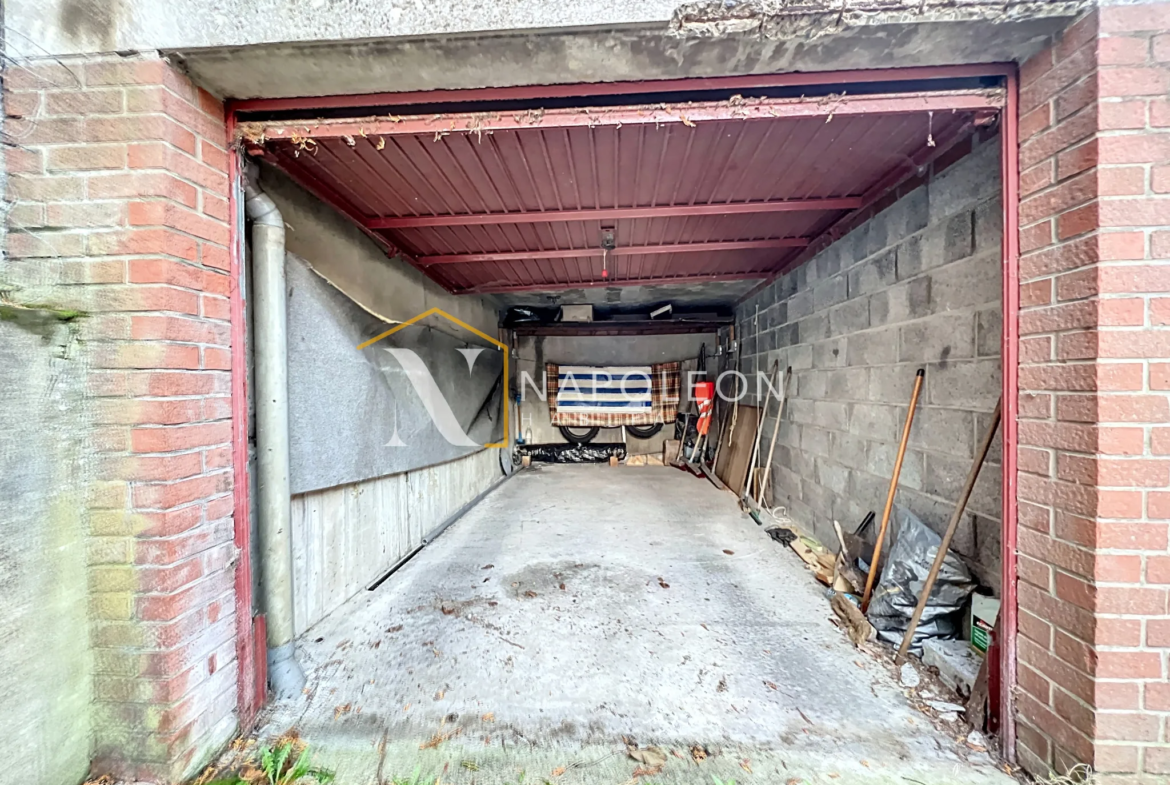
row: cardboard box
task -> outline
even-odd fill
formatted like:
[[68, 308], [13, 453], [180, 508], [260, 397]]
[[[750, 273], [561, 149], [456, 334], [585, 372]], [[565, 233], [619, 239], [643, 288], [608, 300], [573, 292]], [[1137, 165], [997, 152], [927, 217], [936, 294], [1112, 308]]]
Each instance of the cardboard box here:
[[670, 466], [678, 454], [680, 444], [679, 440], [668, 439], [663, 442], [662, 460], [664, 465]]
[[584, 305], [563, 305], [561, 308], [561, 321], [566, 322], [593, 322], [593, 306], [588, 304]]
[[985, 656], [993, 640], [993, 631], [1001, 604], [999, 599], [978, 594], [973, 594], [968, 629], [971, 648]]

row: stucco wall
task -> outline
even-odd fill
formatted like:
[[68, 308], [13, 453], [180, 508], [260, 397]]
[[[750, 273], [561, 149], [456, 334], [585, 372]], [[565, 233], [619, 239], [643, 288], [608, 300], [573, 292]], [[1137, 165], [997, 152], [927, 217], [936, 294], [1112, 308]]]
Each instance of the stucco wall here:
[[50, 311], [21, 311], [0, 305], [0, 620], [0, 733], [6, 753], [0, 784], [76, 785], [87, 773], [90, 759], [92, 679], [83, 506], [85, 493], [82, 447], [85, 424], [82, 402], [83, 357], [72, 326]]
[[[220, 0], [212, 5], [202, 0], [172, 0], [163, 4], [152, 0], [13, 0], [7, 3], [9, 22], [18, 33], [17, 50], [38, 54], [61, 54], [153, 48], [194, 48], [284, 42], [463, 34], [473, 32], [587, 27], [602, 24], [614, 27], [642, 25], [691, 30], [699, 34], [752, 31], [767, 33], [784, 18], [810, 19], [828, 27], [871, 22], [989, 17], [1014, 12], [1018, 15], [1053, 13], [1080, 4], [1073, 0], [968, 0], [957, 4], [950, 0], [815, 0], [797, 5], [769, 0], [731, 4], [707, 2], [680, 3], [675, 0], [590, 0], [583, 2], [533, 0], [469, 3], [427, 3], [399, 0], [373, 4], [354, 0], [303, 2], [299, 0]], [[797, 24], [791, 32], [803, 32]]]

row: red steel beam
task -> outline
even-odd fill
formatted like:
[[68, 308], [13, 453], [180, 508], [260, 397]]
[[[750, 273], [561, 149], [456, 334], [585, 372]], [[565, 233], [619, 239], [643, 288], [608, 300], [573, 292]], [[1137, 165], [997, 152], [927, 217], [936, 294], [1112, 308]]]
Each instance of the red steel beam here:
[[594, 127], [651, 124], [657, 126], [677, 123], [689, 126], [718, 121], [818, 118], [858, 115], [885, 115], [930, 112], [964, 112], [997, 111], [1003, 106], [1003, 90], [999, 88], [874, 94], [747, 99], [706, 102], [594, 108], [566, 108], [521, 112], [468, 112], [419, 116], [380, 116], [355, 119], [322, 120], [311, 122], [250, 122], [239, 125], [241, 136], [251, 144], [263, 141], [344, 139], [347, 144], [356, 145], [360, 140], [375, 147], [379, 137], [403, 135], [427, 135], [438, 139], [453, 133], [481, 136], [498, 131], [510, 131], [534, 128]]
[[375, 218], [366, 222], [367, 228], [375, 230], [392, 230], [412, 228], [535, 223], [578, 222], [600, 220], [683, 217], [790, 212], [853, 210], [861, 206], [861, 197], [830, 198], [715, 204], [680, 205], [597, 209], [530, 211], [499, 213]]
[[[676, 253], [774, 249], [783, 248], [801, 248], [808, 245], [809, 238], [782, 238], [776, 239], [749, 241], [726, 241], [619, 247], [610, 251], [609, 256], [656, 255]], [[419, 264], [426, 266], [437, 264], [476, 263], [575, 258], [604, 256], [604, 251], [600, 248], [579, 249], [551, 249], [511, 252], [500, 252], [423, 256], [418, 259]]]
[[1020, 341], [1018, 321], [1020, 305], [1019, 266], [1020, 249], [1019, 230], [1020, 173], [1019, 158], [1018, 76], [1014, 68], [1006, 77], [1006, 102], [1001, 125], [1003, 197], [1002, 356], [1003, 409], [1002, 434], [1002, 518], [1001, 557], [1003, 602], [999, 620], [1001, 630], [999, 710], [1002, 748], [1008, 760], [1015, 763], [1016, 735], [1015, 691], [1017, 682], [1018, 603], [1018, 499], [1018, 384]]
[[[244, 255], [244, 214], [242, 202], [242, 168], [239, 154], [232, 150], [228, 155], [229, 272], [230, 377], [231, 441], [233, 480], [233, 541], [238, 553], [234, 569], [237, 672], [237, 702], [241, 727], [249, 729], [265, 702], [266, 692], [265, 664], [267, 651], [265, 638], [257, 632], [264, 624], [257, 624], [254, 614], [252, 590], [250, 486], [248, 471], [248, 371]], [[228, 113], [226, 141], [230, 148], [235, 118]]]
[[356, 94], [351, 95], [238, 100], [229, 102], [229, 109], [235, 112], [269, 112], [383, 106], [403, 106], [412, 104], [505, 101], [537, 101], [542, 99], [587, 97], [645, 93], [692, 92], [723, 90], [732, 91], [782, 87], [819, 86], [944, 79], [1003, 77], [1014, 72], [1014, 63], [948, 66], [925, 66], [885, 69], [862, 69], [805, 73], [793, 73], [576, 84], [543, 85]]
[[515, 285], [485, 285], [453, 290], [454, 294], [479, 294], [536, 291], [552, 291], [617, 286], [689, 284], [699, 282], [752, 280], [768, 278], [769, 271], [746, 273], [712, 274], [669, 277], [659, 277], [632, 279], [605, 279], [577, 282], [565, 282]]

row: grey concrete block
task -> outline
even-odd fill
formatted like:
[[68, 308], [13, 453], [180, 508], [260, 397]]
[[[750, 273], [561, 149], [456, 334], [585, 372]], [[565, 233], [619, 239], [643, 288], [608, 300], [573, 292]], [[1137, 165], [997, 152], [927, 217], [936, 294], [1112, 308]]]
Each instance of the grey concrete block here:
[[850, 433], [837, 431], [830, 435], [830, 456], [838, 463], [844, 466], [855, 469], [865, 469], [867, 465], [867, 448], [869, 443], [864, 439]]
[[846, 338], [833, 338], [828, 340], [819, 341], [813, 344], [813, 364], [815, 368], [833, 368], [846, 366]]
[[835, 242], [818, 255], [810, 264], [815, 264], [818, 280], [828, 280], [842, 270], [842, 247]]
[[952, 360], [974, 357], [975, 315], [970, 312], [955, 313], [942, 313], [906, 325], [901, 328], [899, 340], [899, 358], [901, 362], [946, 364]]
[[777, 281], [778, 285], [778, 298], [786, 300], [791, 297], [797, 290], [795, 275], [791, 271], [781, 276]]
[[834, 492], [835, 496], [839, 497], [847, 495], [849, 485], [850, 469], [837, 463], [830, 458], [817, 458], [815, 463], [817, 472], [816, 477], [818, 484]]
[[829, 319], [830, 335], [839, 336], [857, 332], [868, 328], [870, 324], [869, 303], [868, 298], [862, 298], [852, 299], [834, 308], [829, 311]]
[[825, 398], [827, 394], [827, 384], [828, 372], [823, 370], [807, 370], [795, 375], [796, 379], [796, 394], [802, 398]]
[[829, 337], [829, 327], [827, 314], [820, 312], [802, 319], [798, 324], [798, 338], [800, 343], [812, 343]]
[[1001, 355], [1002, 326], [1003, 322], [1001, 309], [998, 304], [992, 307], [979, 311], [976, 318], [976, 352], [978, 356], [989, 357], [997, 357]]
[[772, 501], [774, 505], [779, 504], [788, 507], [792, 504], [793, 499], [799, 500], [800, 490], [802, 479], [799, 474], [783, 466], [774, 465], [771, 478]]
[[812, 401], [814, 423], [819, 427], [837, 431], [849, 431], [849, 404], [843, 402], [823, 400]]
[[791, 467], [796, 471], [800, 464], [801, 456], [799, 449], [801, 435], [799, 425], [786, 418], [781, 420], [781, 423], [778, 435], [780, 442], [787, 445], [792, 449], [791, 460]]
[[910, 436], [909, 445], [914, 448], [968, 458], [973, 455], [973, 438], [972, 434], [974, 414], [969, 411], [920, 405], [914, 420]]
[[816, 456], [806, 451], [801, 447], [790, 444], [791, 456], [791, 469], [803, 477], [813, 477], [815, 474], [815, 460]]
[[970, 459], [944, 455], [937, 453], [928, 453], [926, 457], [921, 490], [927, 494], [945, 499], [957, 499], [964, 485], [971, 463]]
[[892, 327], [876, 330], [870, 330], [847, 336], [847, 364], [851, 366], [871, 366], [882, 365], [896, 362], [898, 357], [898, 328]]
[[791, 446], [779, 439], [773, 455], [773, 467], [783, 467], [791, 470], [792, 466], [792, 458], [793, 450]]
[[924, 257], [927, 242], [926, 233], [924, 232], [908, 238], [895, 249], [895, 270], [897, 280], [908, 280], [920, 274], [929, 267]]
[[866, 225], [867, 229], [866, 240], [863, 253], [866, 258], [880, 253], [892, 243], [898, 242], [901, 238], [890, 225], [890, 210], [888, 209], [873, 217]]
[[869, 374], [869, 384], [867, 397], [869, 401], [901, 405], [908, 405], [916, 379], [916, 367], [911, 365], [891, 365], [871, 368]]
[[787, 302], [788, 311], [787, 315], [789, 322], [795, 322], [809, 315], [813, 312], [812, 292], [806, 289], [801, 289], [794, 293]]
[[853, 403], [850, 420], [853, 424], [852, 432], [868, 439], [882, 441], [893, 441], [899, 438], [904, 407], [872, 403]]
[[850, 367], [828, 371], [827, 378], [828, 396], [834, 400], [851, 401], [867, 401], [869, 394], [869, 375], [873, 369], [866, 367]]
[[896, 282], [898, 273], [897, 266], [897, 252], [892, 250], [872, 257], [854, 266], [848, 273], [849, 281], [849, 294], [851, 298], [867, 296]]
[[904, 222], [900, 227], [902, 237], [907, 237], [922, 230], [929, 224], [930, 214], [929, 190], [925, 185], [902, 197], [896, 204], [902, 212]]
[[[866, 470], [873, 475], [886, 478], [887, 484], [892, 474], [897, 455], [898, 443], [873, 441], [868, 443], [866, 458]], [[904, 456], [902, 469], [899, 478], [899, 486], [922, 490], [924, 483], [924, 467], [926, 459], [924, 453], [908, 449]]]
[[981, 306], [999, 302], [1001, 295], [1001, 265], [999, 254], [987, 254], [963, 260], [934, 271], [930, 277], [929, 298], [931, 311], [936, 312]]
[[[1002, 517], [1002, 478], [999, 467], [984, 464], [977, 480], [967, 507], [969, 511], [991, 519], [998, 519]], [[958, 493], [946, 498], [957, 499]], [[966, 471], [971, 470], [968, 464]]]
[[787, 313], [787, 300], [777, 302], [772, 308], [772, 312], [771, 323], [772, 327], [778, 327], [787, 324], [788, 320]]
[[811, 456], [829, 456], [829, 432], [821, 428], [809, 425], [803, 425], [801, 429], [801, 449]]
[[[791, 271], [795, 280], [795, 287], [796, 293], [803, 291], [808, 291], [810, 282], [809, 279], [809, 268], [807, 264], [803, 264]], [[815, 281], [815, 272], [814, 279]]]
[[823, 427], [817, 419], [815, 411], [815, 406], [816, 402], [812, 400], [796, 399], [791, 399], [787, 401], [787, 411], [786, 416], [793, 422], [803, 424], [809, 424]]
[[1002, 386], [1001, 381], [1000, 362], [998, 358], [930, 364], [927, 370], [926, 401], [933, 405], [977, 409], [988, 409], [993, 408], [1001, 393]]
[[929, 221], [937, 222], [984, 198], [992, 195], [998, 190], [1000, 178], [999, 145], [994, 143], [985, 143], [968, 156], [953, 165], [932, 180], [929, 186]]
[[870, 307], [869, 306], [871, 327], [884, 326], [891, 323], [890, 314], [890, 290], [884, 290], [870, 295], [869, 299]]
[[820, 485], [809, 477], [803, 477], [801, 484], [801, 499], [810, 509], [816, 517], [812, 520], [815, 527], [817, 520], [823, 521], [827, 518], [831, 523], [834, 502], [836, 495], [833, 491]]
[[799, 344], [799, 329], [797, 324], [785, 324], [777, 329], [777, 341], [779, 346], [786, 347], [790, 347]]
[[789, 364], [794, 371], [809, 369], [813, 368], [813, 353], [811, 345], [799, 343], [798, 341], [794, 341], [789, 352]]
[[900, 283], [887, 289], [885, 293], [887, 305], [884, 320], [874, 318], [871, 310], [871, 324], [878, 326], [885, 324], [894, 324], [929, 315], [933, 306], [931, 294], [934, 283], [933, 276], [920, 276], [904, 283]]
[[839, 274], [816, 284], [813, 288], [813, 302], [814, 312], [821, 311], [845, 301], [848, 297], [848, 280], [846, 275]]
[[993, 198], [983, 201], [977, 205], [974, 212], [975, 228], [975, 253], [999, 251], [1002, 247], [1003, 227], [1002, 201], [998, 192]]
[[[1003, 426], [1001, 422], [992, 440], [987, 457], [987, 463], [998, 468], [1002, 463], [1003, 446], [1002, 442]], [[991, 412], [975, 412], [974, 419], [973, 445], [977, 447], [981, 444], [987, 429], [991, 421]]]
[[975, 553], [974, 560], [978, 568], [978, 576], [984, 584], [990, 586], [999, 594], [1001, 586], [1002, 542], [1002, 525], [999, 520], [976, 515], [974, 519], [975, 543]]
[[[880, 516], [888, 494], [889, 482], [889, 476], [884, 478], [864, 471], [853, 471], [850, 476], [849, 496], [865, 510], [875, 510], [880, 520]], [[857, 520], [855, 524], [861, 521]]]
[[968, 257], [974, 253], [974, 216], [972, 211], [964, 211], [948, 218], [945, 225], [944, 235], [943, 262], [950, 263]]
[[772, 328], [775, 324], [772, 319], [772, 315], [774, 311], [775, 304], [766, 307], [762, 307], [759, 313], [758, 328], [760, 332], [764, 332]]

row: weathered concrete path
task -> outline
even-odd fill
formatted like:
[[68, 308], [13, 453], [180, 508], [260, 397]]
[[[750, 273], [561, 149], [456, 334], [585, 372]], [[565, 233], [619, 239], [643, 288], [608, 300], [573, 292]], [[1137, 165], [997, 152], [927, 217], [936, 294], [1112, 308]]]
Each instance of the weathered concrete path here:
[[[983, 753], [973, 753], [912, 707], [886, 665], [856, 651], [831, 621], [828, 601], [799, 560], [738, 511], [731, 495], [674, 469], [561, 466], [530, 470], [508, 481], [374, 592], [362, 593], [311, 631], [300, 649], [311, 683], [304, 698], [276, 706], [264, 728], [270, 735], [293, 727], [311, 744], [319, 761], [337, 767], [339, 785], [358, 785], [407, 777], [416, 769], [445, 783], [623, 783], [639, 765], [626, 756], [622, 736], [668, 750], [668, 763], [644, 783], [710, 783], [713, 776], [742, 783], [1010, 783]], [[691, 761], [691, 745], [705, 746], [712, 755], [701, 764]]]

